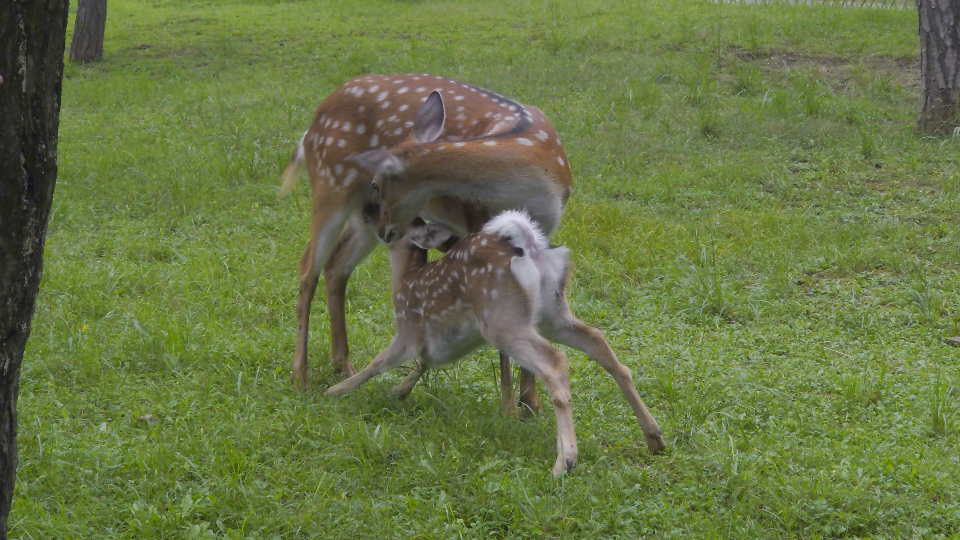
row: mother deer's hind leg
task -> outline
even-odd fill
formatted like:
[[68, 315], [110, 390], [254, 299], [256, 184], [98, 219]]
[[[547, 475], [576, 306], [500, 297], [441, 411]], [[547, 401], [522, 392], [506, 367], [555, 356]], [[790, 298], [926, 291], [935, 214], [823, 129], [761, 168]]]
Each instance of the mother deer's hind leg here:
[[319, 279], [320, 270], [327, 261], [334, 248], [341, 233], [346, 216], [346, 211], [342, 209], [331, 209], [319, 205], [317, 195], [315, 193], [311, 227], [311, 237], [300, 263], [299, 294], [296, 308], [297, 322], [297, 330], [295, 344], [295, 353], [292, 370], [292, 378], [294, 385], [303, 388], [308, 388], [308, 368], [307, 357], [310, 309]]

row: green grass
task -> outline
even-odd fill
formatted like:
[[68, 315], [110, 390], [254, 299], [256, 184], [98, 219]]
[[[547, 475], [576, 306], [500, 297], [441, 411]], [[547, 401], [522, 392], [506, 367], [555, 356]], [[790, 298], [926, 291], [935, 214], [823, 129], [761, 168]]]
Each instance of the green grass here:
[[[41, 291], [19, 390], [21, 462], [10, 527], [13, 538], [634, 538], [944, 538], [960, 536], [960, 349], [946, 347], [944, 337], [960, 334], [960, 139], [926, 139], [913, 128], [919, 102], [916, 13], [884, 10], [652, 1], [441, 1], [203, 2], [110, 0], [105, 59], [96, 65], [65, 68], [59, 171]], [[671, 449], [660, 458], [647, 455], [629, 409], [610, 378], [581, 354], [570, 354], [581, 465], [568, 477], [551, 477], [556, 437], [552, 414], [526, 421], [499, 418], [495, 353], [486, 352], [425, 380], [405, 402], [389, 396], [393, 373], [338, 401], [321, 397], [333, 382], [324, 301], [314, 302], [311, 354], [313, 392], [297, 393], [290, 385], [298, 261], [308, 234], [309, 189], [277, 202], [278, 176], [322, 97], [354, 74], [432, 72], [484, 86], [544, 109], [562, 134], [574, 171], [576, 188], [555, 241], [572, 247], [576, 270], [570, 301], [581, 318], [603, 329], [663, 428]], [[354, 362], [363, 366], [392, 335], [385, 250], [378, 250], [356, 273], [349, 292], [348, 320]]]

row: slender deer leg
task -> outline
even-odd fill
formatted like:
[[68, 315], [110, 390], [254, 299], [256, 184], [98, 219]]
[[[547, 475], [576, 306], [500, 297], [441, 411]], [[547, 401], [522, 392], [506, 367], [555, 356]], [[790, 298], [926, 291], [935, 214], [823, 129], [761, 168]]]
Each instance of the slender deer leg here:
[[571, 471], [576, 465], [578, 453], [572, 410], [572, 398], [569, 383], [567, 355], [544, 340], [532, 330], [526, 335], [498, 340], [504, 350], [508, 351], [518, 364], [541, 377], [550, 394], [554, 408], [557, 425], [557, 445], [558, 455], [553, 470], [555, 476]]
[[409, 374], [397, 385], [391, 390], [397, 398], [404, 399], [409, 396], [409, 395], [422, 376], [428, 369], [422, 360], [418, 360], [417, 363]]
[[518, 414], [518, 409], [514, 390], [512, 368], [510, 358], [502, 350], [499, 354], [500, 364], [500, 394], [502, 409], [502, 413], [504, 417], [515, 416]]
[[328, 389], [325, 395], [336, 396], [341, 396], [355, 389], [371, 378], [402, 364], [416, 355], [405, 342], [396, 335], [389, 345], [384, 349], [362, 370], [355, 375]]
[[295, 353], [292, 372], [292, 379], [295, 386], [305, 389], [309, 387], [307, 355], [310, 309], [313, 297], [318, 283], [320, 270], [326, 262], [335, 246], [343, 227], [345, 212], [324, 213], [324, 208], [314, 208], [311, 238], [300, 263], [299, 295], [296, 309], [297, 319], [297, 332], [295, 346]]
[[650, 413], [634, 387], [630, 370], [619, 361], [600, 331], [585, 324], [570, 313], [567, 307], [561, 319], [541, 326], [545, 335], [550, 339], [586, 353], [606, 370], [614, 379], [632, 408], [645, 437], [649, 450], [655, 454], [660, 452], [666, 448], [659, 425]]
[[349, 359], [349, 350], [345, 317], [345, 298], [347, 283], [352, 272], [356, 267], [377, 245], [378, 241], [373, 231], [358, 216], [349, 222], [323, 271], [327, 297], [328, 313], [330, 321], [332, 363], [335, 371], [341, 373], [346, 378], [355, 375], [356, 371]]
[[535, 374], [521, 367], [520, 370], [520, 412], [521, 416], [526, 417], [542, 414], [543, 410], [542, 404], [537, 391]]

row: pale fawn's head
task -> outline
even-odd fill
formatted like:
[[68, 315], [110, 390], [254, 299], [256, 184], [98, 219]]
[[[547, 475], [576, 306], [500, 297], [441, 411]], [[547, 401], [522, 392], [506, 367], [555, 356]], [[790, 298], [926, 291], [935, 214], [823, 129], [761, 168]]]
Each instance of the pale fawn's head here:
[[402, 238], [398, 241], [392, 242], [388, 247], [391, 259], [398, 259], [391, 262], [397, 262], [404, 273], [420, 269], [427, 264], [427, 252], [440, 246], [450, 238], [453, 232], [447, 227], [439, 223], [426, 223], [420, 217], [415, 217]]
[[389, 149], [377, 149], [353, 155], [349, 159], [374, 173], [374, 177], [371, 185], [380, 203], [380, 211], [377, 233], [382, 240], [389, 243], [404, 237], [415, 218], [422, 210], [429, 196], [408, 180], [408, 174], [410, 170], [409, 162], [416, 154], [420, 145], [436, 141], [443, 129], [445, 117], [443, 101], [439, 92], [433, 91], [425, 101], [418, 113], [411, 134], [408, 139]]

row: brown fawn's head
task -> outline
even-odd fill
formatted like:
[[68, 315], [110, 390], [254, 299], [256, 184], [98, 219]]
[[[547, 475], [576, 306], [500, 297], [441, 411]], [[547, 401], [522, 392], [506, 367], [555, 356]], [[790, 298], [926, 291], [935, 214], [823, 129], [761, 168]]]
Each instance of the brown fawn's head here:
[[374, 176], [371, 186], [375, 192], [380, 204], [380, 213], [377, 233], [382, 240], [389, 243], [402, 238], [415, 217], [420, 213], [428, 197], [408, 181], [409, 160], [419, 145], [436, 141], [443, 129], [445, 117], [443, 101], [439, 92], [433, 91], [419, 110], [410, 136], [404, 141], [390, 149], [377, 149], [353, 155], [348, 159], [373, 172]]

